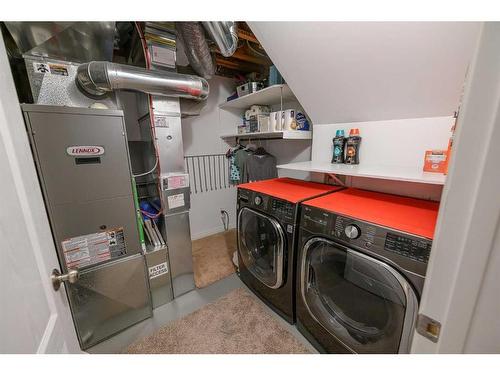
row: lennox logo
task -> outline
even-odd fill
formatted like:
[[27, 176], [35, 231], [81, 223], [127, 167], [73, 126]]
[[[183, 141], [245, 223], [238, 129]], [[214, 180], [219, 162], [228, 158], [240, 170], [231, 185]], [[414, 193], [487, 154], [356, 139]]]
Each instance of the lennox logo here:
[[103, 155], [104, 153], [104, 147], [100, 146], [69, 146], [71, 147], [67, 147], [66, 151], [68, 155], [73, 156], [96, 156]]

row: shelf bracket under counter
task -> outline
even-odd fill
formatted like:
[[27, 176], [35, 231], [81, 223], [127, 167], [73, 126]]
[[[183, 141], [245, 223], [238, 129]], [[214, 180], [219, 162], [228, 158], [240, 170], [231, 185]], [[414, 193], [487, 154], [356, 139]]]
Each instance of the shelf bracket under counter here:
[[331, 173], [326, 173], [326, 176], [331, 179], [338, 185], [344, 187], [348, 186], [335, 174]]

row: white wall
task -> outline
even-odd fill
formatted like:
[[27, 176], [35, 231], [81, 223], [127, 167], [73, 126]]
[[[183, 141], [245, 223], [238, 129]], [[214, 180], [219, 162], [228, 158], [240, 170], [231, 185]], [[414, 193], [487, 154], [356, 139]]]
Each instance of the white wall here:
[[220, 111], [218, 106], [230, 96], [234, 89], [235, 85], [232, 79], [225, 78], [216, 76], [209, 81], [210, 91], [207, 104], [202, 110], [200, 115], [182, 119], [184, 151], [185, 155], [213, 154], [227, 151], [227, 144], [219, 138], [221, 134], [232, 132], [236, 127], [239, 122], [239, 114], [235, 112], [224, 111]]
[[[219, 110], [218, 105], [224, 101], [232, 92], [234, 88], [233, 80], [220, 77], [215, 77], [209, 81], [210, 91], [207, 104], [198, 116], [182, 118], [182, 130], [185, 155], [203, 155], [225, 153], [229, 146], [220, 139], [220, 134], [231, 132], [239, 120], [239, 116], [233, 113]], [[221, 220], [220, 210], [226, 210], [230, 217], [230, 227], [235, 227], [236, 205], [236, 188], [232, 188], [196, 193], [192, 190], [191, 201], [190, 220], [191, 230], [191, 238], [196, 239], [225, 230]]]
[[[250, 26], [312, 120], [314, 124], [340, 124], [351, 127], [344, 123], [451, 116], [456, 111], [469, 63], [472, 57], [478, 36], [480, 23], [449, 22], [249, 22]], [[380, 123], [375, 127], [362, 130], [361, 163], [375, 162], [369, 153], [369, 141], [379, 158], [376, 162], [394, 163], [399, 161], [393, 145], [403, 145], [403, 151], [413, 151], [406, 154], [417, 165], [423, 162], [423, 151], [434, 148], [445, 149], [450, 129], [410, 128], [409, 133], [391, 134], [392, 143], [384, 141], [385, 135], [379, 134]], [[348, 185], [361, 188], [428, 199], [439, 200], [442, 192], [442, 186], [363, 178], [348, 178]], [[336, 127], [332, 125], [328, 131], [314, 125], [313, 159], [322, 153], [324, 161], [331, 159], [331, 141]], [[313, 180], [322, 181], [324, 176], [313, 173]], [[389, 128], [381, 129], [381, 133], [393, 132]], [[424, 150], [419, 150], [423, 144], [427, 145]]]
[[[359, 128], [362, 141], [360, 147], [360, 164], [373, 167], [383, 171], [385, 167], [400, 167], [412, 169], [419, 171], [423, 169], [425, 151], [437, 149], [446, 150], [451, 133], [451, 128], [454, 123], [454, 117], [437, 117], [433, 118], [409, 119], [366, 122], [315, 125], [313, 134], [312, 161], [330, 163], [333, 151], [332, 139], [338, 129], [343, 129], [347, 135], [350, 128]], [[439, 201], [442, 193], [442, 186], [438, 185], [413, 183], [367, 178], [348, 178], [346, 179], [347, 185], [359, 188]]]
[[[222, 110], [218, 106], [225, 101], [235, 88], [235, 84], [233, 80], [221, 77], [215, 77], [209, 81], [210, 87], [210, 92], [207, 104], [199, 116], [182, 119], [183, 142], [185, 155], [202, 155], [224, 153], [234, 144], [229, 144], [219, 138], [221, 134], [236, 133], [243, 111], [238, 109]], [[191, 195], [191, 207], [190, 216], [192, 239], [200, 238], [223, 230], [220, 214], [221, 209], [226, 210], [230, 216], [230, 227], [235, 227], [236, 205], [236, 188], [232, 188], [205, 192], [199, 192]], [[267, 151], [275, 156], [278, 164], [310, 160], [311, 154], [311, 141], [303, 140], [253, 140], [252, 142], [258, 145], [262, 145]], [[288, 171], [279, 171], [279, 176], [286, 176], [305, 179], [309, 177], [308, 173]], [[284, 103], [284, 108], [295, 108], [301, 110], [303, 109], [297, 101]]]
[[251, 28], [271, 58], [314, 123], [330, 123], [444, 116], [452, 115], [457, 107], [467, 68], [472, 56], [479, 29], [479, 23], [455, 22], [248, 22]]
[[446, 150], [454, 121], [454, 117], [444, 117], [363, 122], [316, 125], [314, 129], [313, 142], [312, 161], [319, 162], [330, 162], [333, 154], [332, 139], [338, 129], [343, 129], [347, 137], [350, 128], [359, 128], [362, 139], [359, 156], [361, 165], [377, 165], [422, 168], [424, 163], [424, 151], [436, 149]]

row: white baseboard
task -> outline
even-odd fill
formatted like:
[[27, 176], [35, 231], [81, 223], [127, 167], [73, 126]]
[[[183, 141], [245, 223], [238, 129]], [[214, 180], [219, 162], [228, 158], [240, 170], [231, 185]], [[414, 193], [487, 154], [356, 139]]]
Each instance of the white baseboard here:
[[[219, 233], [224, 232], [224, 226], [220, 225], [222, 226], [215, 227], [201, 232], [195, 233], [191, 233], [191, 240], [196, 240], [202, 238]], [[233, 229], [236, 227], [234, 226], [229, 226], [229, 229]]]

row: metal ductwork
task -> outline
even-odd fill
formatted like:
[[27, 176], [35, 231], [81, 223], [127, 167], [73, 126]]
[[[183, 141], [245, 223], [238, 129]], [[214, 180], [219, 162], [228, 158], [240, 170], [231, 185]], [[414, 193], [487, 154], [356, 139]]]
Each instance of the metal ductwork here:
[[188, 75], [162, 70], [148, 70], [133, 66], [112, 63], [104, 61], [92, 61], [92, 62], [81, 64], [78, 68], [77, 75], [75, 81], [80, 90], [86, 95], [95, 99], [99, 99], [104, 97], [109, 93], [115, 90], [125, 90], [138, 91], [153, 95], [174, 97], [203, 100], [207, 98], [209, 93], [209, 85], [206, 80], [198, 76]]
[[231, 21], [218, 22], [216, 21], [208, 21], [206, 22], [202, 22], [204, 27], [213, 41], [216, 43], [219, 49], [223, 56], [228, 57], [232, 56], [235, 52], [237, 48], [238, 42], [237, 26], [235, 22]]
[[177, 35], [182, 44], [186, 56], [193, 70], [205, 79], [210, 79], [215, 73], [215, 66], [205, 37], [205, 33], [202, 26], [199, 22], [176, 22], [176, 27]]
[[115, 22], [6, 22], [5, 24], [15, 42], [21, 54], [26, 55], [49, 58], [55, 60], [74, 62], [81, 62], [93, 60], [106, 60], [111, 61], [113, 54], [113, 47], [115, 26]]

